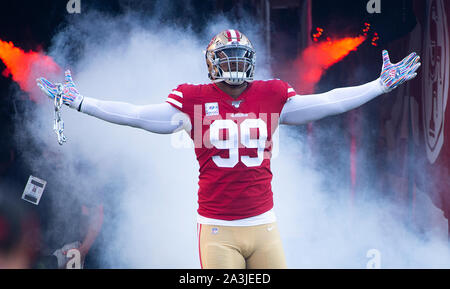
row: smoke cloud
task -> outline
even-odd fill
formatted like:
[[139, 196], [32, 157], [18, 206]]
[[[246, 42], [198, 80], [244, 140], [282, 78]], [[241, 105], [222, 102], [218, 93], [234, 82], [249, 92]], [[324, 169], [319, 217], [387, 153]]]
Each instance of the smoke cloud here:
[[[47, 104], [31, 107], [16, 137], [20, 149], [38, 177], [45, 179], [54, 188], [46, 193], [52, 194], [51, 219], [64, 221], [65, 226], [55, 226], [47, 234], [56, 235], [70, 229], [70, 218], [66, 213], [77, 203], [98, 203], [101, 199], [105, 205], [105, 219], [100, 241], [101, 252], [97, 252], [101, 267], [112, 268], [199, 268], [196, 228], [198, 166], [193, 149], [171, 147], [171, 136], [154, 134], [133, 128], [114, 125], [64, 107], [62, 114], [68, 142], [60, 147], [52, 130], [53, 105], [50, 100]], [[337, 185], [332, 190], [323, 186], [324, 176], [320, 169], [311, 165], [304, 137], [299, 129], [281, 126], [280, 131], [280, 155], [273, 160], [275, 208], [289, 268], [365, 268], [371, 257], [367, 255], [370, 249], [378, 249], [382, 268], [450, 267], [448, 245], [439, 232], [425, 238], [414, 233], [395, 218], [394, 212], [403, 209], [374, 196], [351, 207], [342, 190], [345, 186], [338, 178], [326, 181]], [[239, 29], [252, 40], [257, 51], [257, 79], [271, 78], [271, 72], [265, 64], [265, 46], [258, 28], [245, 22], [233, 22], [223, 16], [199, 33], [188, 27], [180, 27], [161, 22], [158, 17], [147, 19], [133, 12], [113, 17], [87, 11], [72, 19], [68, 26], [55, 35], [49, 54], [63, 67], [71, 67], [75, 84], [83, 95], [103, 100], [121, 101], [136, 104], [162, 103], [172, 89], [182, 83], [208, 83], [203, 51], [211, 38], [218, 32], [231, 27]], [[39, 154], [29, 151], [28, 141], [35, 143], [47, 153]]]

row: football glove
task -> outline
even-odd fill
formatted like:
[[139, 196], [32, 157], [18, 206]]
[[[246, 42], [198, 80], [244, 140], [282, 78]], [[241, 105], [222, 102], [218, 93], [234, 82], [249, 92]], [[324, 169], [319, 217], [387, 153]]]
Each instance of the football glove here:
[[383, 59], [383, 64], [380, 79], [385, 92], [390, 92], [404, 82], [413, 79], [417, 75], [416, 71], [421, 65], [420, 61], [420, 57], [414, 52], [407, 56], [400, 62], [395, 64], [391, 63], [388, 52], [384, 49], [382, 53]]
[[65, 70], [65, 84], [55, 84], [44, 78], [43, 77], [36, 79], [38, 87], [49, 97], [53, 99], [60, 93], [62, 97], [63, 103], [67, 105], [72, 108], [79, 110], [83, 99], [83, 97], [77, 90], [72, 78], [70, 70]]

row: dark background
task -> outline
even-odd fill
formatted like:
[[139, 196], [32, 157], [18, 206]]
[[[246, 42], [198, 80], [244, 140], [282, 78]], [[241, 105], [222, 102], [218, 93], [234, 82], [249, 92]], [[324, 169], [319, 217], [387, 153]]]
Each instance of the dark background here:
[[[381, 67], [381, 50], [384, 45], [410, 32], [416, 23], [410, 0], [382, 1], [382, 14], [369, 14], [366, 10], [367, 0], [342, 0], [336, 1], [312, 0], [313, 28], [320, 27], [325, 30], [325, 36], [359, 35], [366, 21], [372, 24], [372, 29], [380, 35], [377, 48], [368, 42], [362, 45], [357, 53], [352, 53], [340, 63], [330, 68], [317, 87], [317, 93], [337, 87], [359, 84], [377, 78]], [[265, 24], [261, 13], [265, 1], [253, 1], [169, 0], [149, 1], [113, 0], [99, 0], [95, 1], [81, 0], [81, 13], [95, 10], [113, 16], [132, 10], [150, 18], [157, 17], [163, 22], [180, 26], [191, 26], [199, 35], [203, 34], [208, 24], [213, 23], [216, 15], [222, 14], [231, 19], [251, 18], [264, 30]], [[11, 41], [17, 46], [25, 50], [46, 50], [51, 44], [52, 37], [72, 21], [76, 21], [77, 14], [69, 14], [66, 10], [67, 0], [51, 1], [34, 1], [14, 0], [0, 3], [0, 40]], [[31, 170], [21, 159], [21, 152], [17, 150], [13, 137], [16, 121], [24, 117], [24, 107], [29, 100], [25, 98], [14, 98], [13, 94], [19, 87], [8, 77], [0, 76], [0, 191], [2, 183], [15, 188], [10, 194], [21, 195]], [[270, 1], [271, 9], [270, 27], [273, 76], [292, 82], [293, 78], [290, 66], [305, 45], [300, 34], [302, 23], [302, 1], [275, 1]], [[347, 144], [347, 140], [341, 137], [346, 116], [341, 115], [316, 122], [318, 127], [334, 128], [335, 134], [317, 140], [318, 149], [324, 152], [318, 161], [325, 163], [335, 157], [329, 145], [331, 139], [337, 145]], [[38, 208], [32, 208], [41, 216], [42, 226], [45, 235], [46, 211], [51, 210], [49, 200], [51, 194], [46, 192]], [[87, 268], [102, 267], [95, 258], [95, 251], [101, 249], [96, 242], [86, 263]], [[376, 135], [376, 123], [371, 123], [370, 118], [367, 125], [374, 129], [372, 134], [367, 134], [368, 141]], [[56, 249], [64, 240], [54, 240], [46, 247]], [[363, 108], [369, 112], [377, 106], [376, 100]], [[28, 149], [40, 152], [36, 144], [30, 143]], [[336, 174], [335, 169], [331, 168], [325, 173]], [[4, 64], [0, 60], [0, 71], [4, 70]], [[80, 212], [68, 212], [76, 216]], [[110, 226], [106, 218], [104, 226]], [[355, 75], [354, 71], [365, 71]], [[302, 84], [292, 83], [295, 87]], [[8, 193], [2, 190], [1, 194]]]

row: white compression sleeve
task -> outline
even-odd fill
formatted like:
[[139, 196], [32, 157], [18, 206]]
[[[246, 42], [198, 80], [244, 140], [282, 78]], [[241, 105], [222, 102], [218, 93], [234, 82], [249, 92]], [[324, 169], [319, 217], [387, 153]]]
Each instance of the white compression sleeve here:
[[370, 82], [359, 86], [340, 88], [334, 89], [328, 92], [320, 94], [304, 95], [297, 95], [288, 99], [283, 108], [280, 117], [280, 124], [296, 125], [300, 125], [329, 116], [343, 113], [358, 107], [371, 100], [385, 92], [379, 79]]
[[169, 134], [183, 129], [190, 130], [190, 122], [188, 116], [167, 103], [140, 106], [127, 103], [110, 101], [103, 101], [91, 98], [84, 97], [80, 111], [87, 114], [115, 124], [124, 125], [143, 129], [152, 132], [162, 134]]

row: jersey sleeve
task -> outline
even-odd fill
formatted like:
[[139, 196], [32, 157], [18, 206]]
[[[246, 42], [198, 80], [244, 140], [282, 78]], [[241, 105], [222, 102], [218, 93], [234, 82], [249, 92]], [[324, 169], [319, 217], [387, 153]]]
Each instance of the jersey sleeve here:
[[171, 91], [168, 96], [166, 100], [167, 104], [168, 103], [177, 109], [183, 112], [185, 112], [186, 103], [185, 105], [184, 85], [179, 85], [179, 86]]
[[289, 83], [285, 82], [284, 81], [285, 87], [285, 102], [286, 102], [292, 97], [296, 95], [297, 95], [297, 94], [295, 90]]

